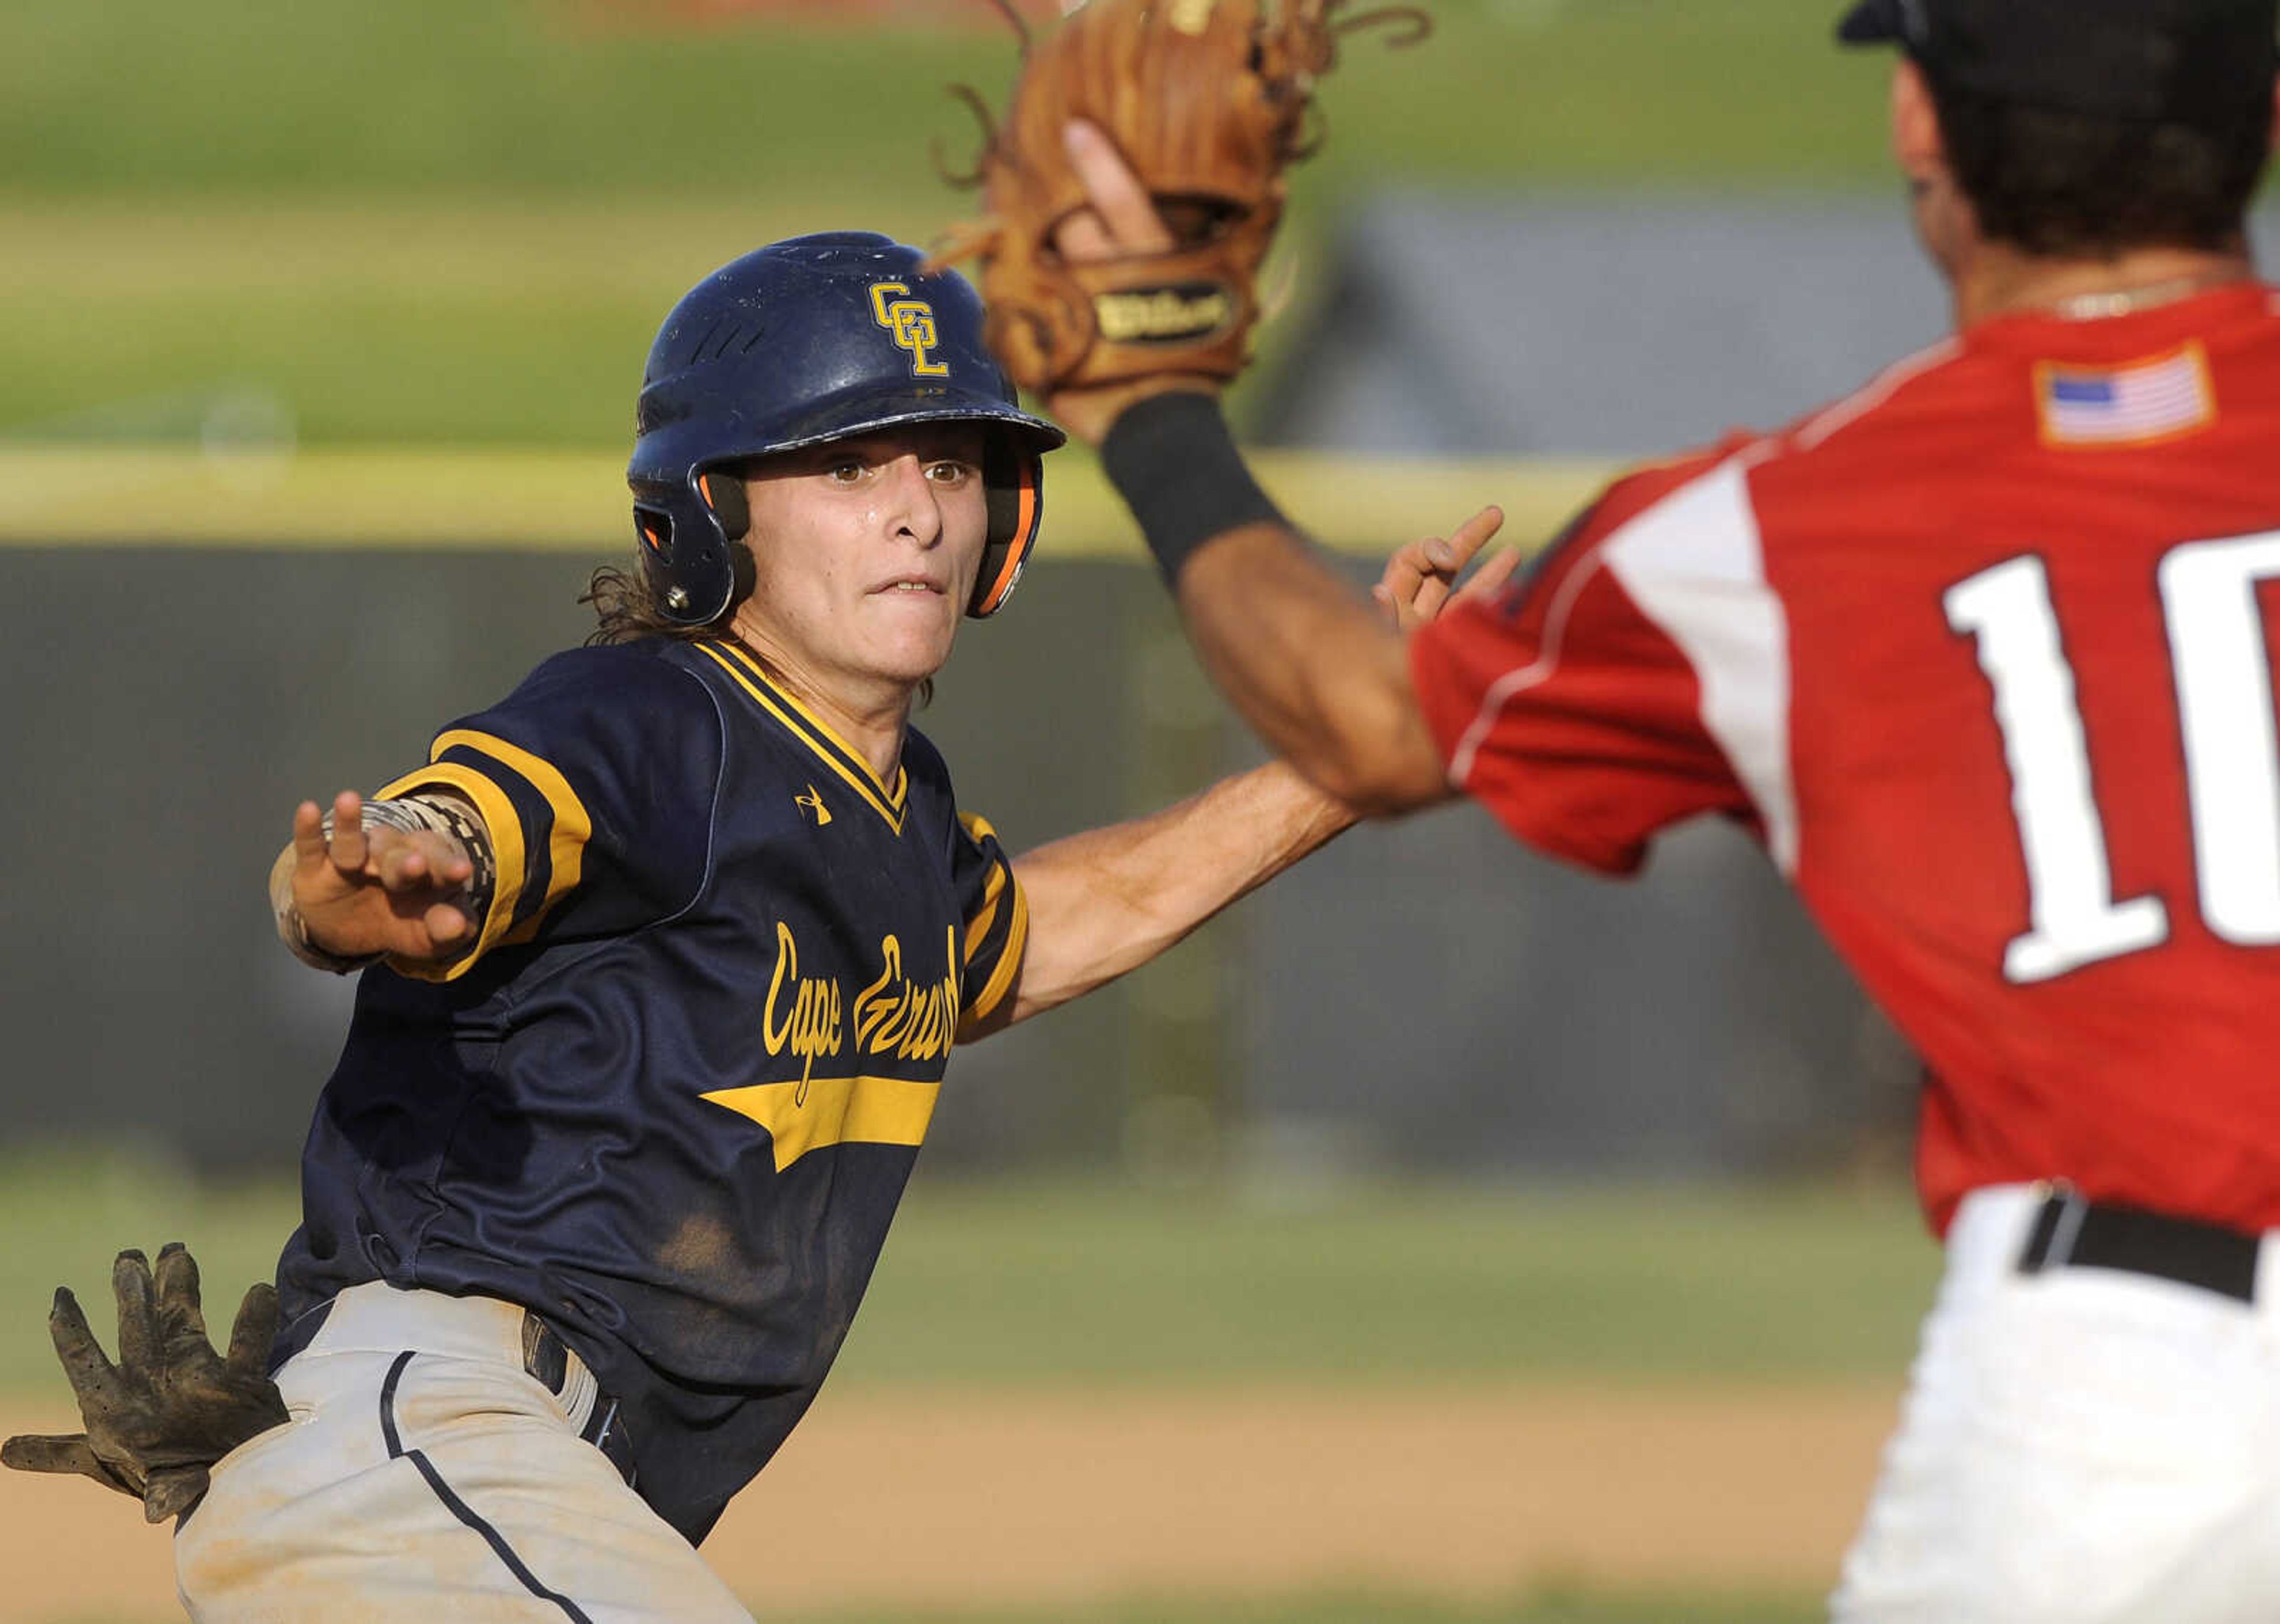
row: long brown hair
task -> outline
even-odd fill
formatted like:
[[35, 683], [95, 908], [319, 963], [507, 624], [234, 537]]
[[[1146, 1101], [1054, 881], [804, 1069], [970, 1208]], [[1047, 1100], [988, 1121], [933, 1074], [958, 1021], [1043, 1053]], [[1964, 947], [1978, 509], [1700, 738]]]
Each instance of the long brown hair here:
[[695, 626], [675, 620], [666, 615], [637, 558], [631, 568], [611, 564], [596, 568], [589, 578], [588, 590], [577, 601], [593, 607], [597, 623], [586, 640], [588, 646], [620, 643], [651, 635], [692, 643], [733, 640], [732, 621], [742, 597], [736, 598], [712, 621]]

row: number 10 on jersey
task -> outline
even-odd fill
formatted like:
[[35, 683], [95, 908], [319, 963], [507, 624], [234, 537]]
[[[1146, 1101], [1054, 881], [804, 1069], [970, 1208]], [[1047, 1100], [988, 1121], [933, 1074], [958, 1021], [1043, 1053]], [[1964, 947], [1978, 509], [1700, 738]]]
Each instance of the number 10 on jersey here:
[[[2103, 821], [2092, 792], [2087, 741], [2043, 560], [2026, 554], [1959, 582], [1943, 598], [1951, 627], [1976, 638], [1980, 666], [1992, 686], [2030, 889], [2030, 929], [2007, 944], [2005, 977], [2018, 983], [2045, 981], [2091, 963], [2161, 944], [2170, 934], [2167, 905], [2157, 896], [2114, 898]], [[2245, 537], [2184, 543], [2164, 555], [2157, 573], [2176, 679], [2201, 918], [2218, 939], [2248, 947], [2280, 943], [2280, 730], [2276, 727], [2270, 658], [2257, 591], [2259, 582], [2280, 577], [2280, 531]]]

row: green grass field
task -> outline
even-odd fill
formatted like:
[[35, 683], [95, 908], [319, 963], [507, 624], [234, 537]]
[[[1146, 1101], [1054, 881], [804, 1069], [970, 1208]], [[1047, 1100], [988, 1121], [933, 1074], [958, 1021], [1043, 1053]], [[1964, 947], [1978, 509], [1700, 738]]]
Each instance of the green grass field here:
[[[1125, 1183], [921, 1181], [906, 1205], [834, 1381], [836, 1389], [915, 1382], [1026, 1389], [1297, 1382], [1379, 1384], [1587, 1377], [1595, 1384], [1714, 1379], [1768, 1384], [1829, 1376], [1895, 1379], [1907, 1358], [1938, 1261], [1902, 1191], [1833, 1188], [1530, 1191], [1405, 1186], [1357, 1188], [1306, 1204], [1200, 1189], [1150, 1190]], [[107, 1343], [112, 1330], [105, 1281], [114, 1248], [184, 1237], [201, 1257], [217, 1320], [249, 1280], [264, 1274], [295, 1213], [294, 1193], [283, 1181], [230, 1189], [203, 1186], [163, 1165], [56, 1156], [0, 1166], [0, 1397], [61, 1403], [64, 1393], [40, 1324], [53, 1284], [73, 1283]], [[1076, 1606], [782, 1612], [786, 1624], [1802, 1624], [1821, 1615], [1813, 1597], [1642, 1594], [1556, 1584], [1478, 1603], [1329, 1589], [1279, 1597], [1116, 1596]], [[95, 1616], [42, 1624], [150, 1624]]]
[[[1361, 1189], [1305, 1208], [1198, 1191], [1152, 1192], [1121, 1184], [921, 1181], [907, 1203], [834, 1381], [1154, 1384], [1304, 1377], [1375, 1382], [1587, 1374], [1609, 1379], [1716, 1376], [1758, 1380], [1899, 1372], [1929, 1298], [1938, 1256], [1899, 1192], [1676, 1189], [1535, 1193], [1407, 1187]], [[42, 1171], [19, 1166], [0, 1182], [0, 1391], [57, 1391], [41, 1320], [52, 1286], [71, 1283], [107, 1331], [109, 1262], [118, 1246], [185, 1239], [200, 1258], [217, 1305], [269, 1270], [294, 1218], [294, 1194], [282, 1181], [235, 1192], [206, 1189], [149, 1165], [81, 1162]]]
[[[243, 0], [221, 11], [118, 0], [102, 6], [21, 6], [0, 13], [0, 435], [171, 440], [289, 434], [304, 443], [616, 444], [622, 437], [643, 350], [669, 300], [709, 268], [771, 237], [859, 224], [926, 239], [970, 205], [936, 180], [928, 146], [964, 155], [972, 122], [942, 91], [955, 81], [1001, 96], [1013, 56], [998, 31], [818, 31], [757, 25], [646, 33], [604, 24], [605, 0]], [[1833, 46], [1829, 0], [1444, 0], [1438, 37], [1406, 52], [1358, 40], [1322, 98], [1331, 135], [1321, 158], [1298, 172], [1290, 230], [1305, 297], [1342, 207], [1375, 189], [1857, 188], [1882, 183], [1880, 62]]]
[[1163, 1381], [1302, 1374], [1369, 1380], [1533, 1374], [1764, 1378], [1899, 1371], [1912, 1350], [1914, 1325], [1928, 1303], [1938, 1255], [1901, 1199], [1820, 1192], [1579, 1191], [1560, 1195], [1413, 1188], [1369, 1191], [1313, 1210], [1284, 1211], [1222, 1197], [974, 1186], [920, 1189], [898, 1228], [846, 1354], [849, 1378]]
[[[17, 187], [48, 194], [198, 191], [706, 196], [729, 207], [836, 181], [869, 192], [933, 189], [928, 139], [963, 157], [973, 126], [944, 93], [960, 81], [1000, 99], [1015, 65], [1013, 39], [981, 0], [967, 30], [900, 26], [823, 29], [751, 21], [699, 28], [632, 25], [647, 7], [596, 0], [240, 0], [227, 7], [182, 7], [155, 0], [112, 0], [104, 5], [12, 7], [0, 26], [0, 135]], [[1436, 0], [1438, 35], [1423, 49], [1390, 52], [1366, 36], [1349, 44], [1325, 99], [1333, 140], [1311, 175], [1317, 185], [1417, 174], [1498, 182], [1773, 181], [1855, 183], [1876, 176], [1881, 152], [1875, 89], [1885, 64], [1834, 45], [1835, 0]]]

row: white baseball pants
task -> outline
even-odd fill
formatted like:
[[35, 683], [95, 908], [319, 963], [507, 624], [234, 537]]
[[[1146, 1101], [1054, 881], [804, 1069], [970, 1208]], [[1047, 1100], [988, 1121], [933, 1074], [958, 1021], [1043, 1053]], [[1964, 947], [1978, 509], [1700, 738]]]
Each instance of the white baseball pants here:
[[1869, 1510], [1832, 1605], [1835, 1624], [2270, 1624], [2280, 1620], [2280, 1243], [2261, 1247], [2253, 1306], [2210, 1290], [2113, 1269], [2063, 1266], [2029, 1275], [2017, 1268], [2045, 1190], [2021, 1186], [1977, 1191], [1965, 1201], [1948, 1235], [1946, 1271]]
[[196, 1624], [269, 1624], [320, 1620], [345, 1624], [751, 1624], [751, 1617], [686, 1542], [638, 1498], [599, 1451], [579, 1438], [596, 1387], [575, 1358], [560, 1397], [524, 1371], [521, 1309], [505, 1303], [367, 1285], [343, 1293], [312, 1343], [278, 1373], [291, 1421], [236, 1450], [214, 1469], [212, 1489], [175, 1537], [181, 1598]]

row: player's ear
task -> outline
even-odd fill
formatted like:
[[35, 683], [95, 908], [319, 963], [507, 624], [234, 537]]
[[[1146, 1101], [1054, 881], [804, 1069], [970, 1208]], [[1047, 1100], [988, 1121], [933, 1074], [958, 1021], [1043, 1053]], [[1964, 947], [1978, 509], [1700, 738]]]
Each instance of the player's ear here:
[[1946, 170], [1946, 154], [1936, 106], [1929, 83], [1915, 63], [1903, 57], [1895, 67], [1890, 98], [1891, 146], [1893, 158], [1913, 189], [1920, 189], [1936, 181]]

